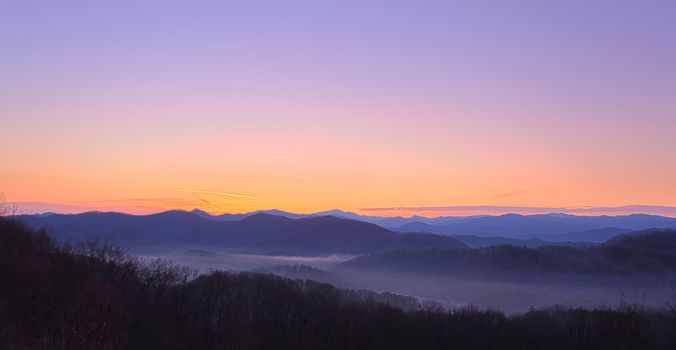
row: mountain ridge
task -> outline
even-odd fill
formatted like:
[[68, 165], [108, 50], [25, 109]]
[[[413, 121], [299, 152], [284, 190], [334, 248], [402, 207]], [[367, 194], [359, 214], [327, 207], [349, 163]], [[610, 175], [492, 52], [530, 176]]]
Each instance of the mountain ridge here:
[[238, 220], [219, 221], [202, 217], [200, 213], [181, 211], [169, 211], [155, 214], [138, 216], [111, 212], [106, 213], [94, 212], [71, 215], [54, 214], [46, 217], [35, 215], [17, 217], [33, 228], [45, 227], [60, 240], [86, 241], [102, 236], [108, 236], [127, 248], [139, 250], [160, 247], [182, 246], [181, 251], [192, 248], [212, 247], [264, 253], [313, 255], [331, 253], [364, 254], [396, 249], [423, 249], [439, 246], [462, 248], [468, 247], [459, 241], [436, 235], [408, 234], [398, 234], [375, 224], [332, 216], [317, 216], [295, 219], [261, 212]]

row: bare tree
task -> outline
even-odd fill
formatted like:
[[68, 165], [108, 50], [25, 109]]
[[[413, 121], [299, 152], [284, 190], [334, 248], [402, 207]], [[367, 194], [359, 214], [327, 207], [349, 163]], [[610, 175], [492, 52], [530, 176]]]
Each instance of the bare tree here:
[[115, 243], [114, 239], [108, 236], [99, 236], [91, 240], [84, 242], [78, 242], [74, 248], [74, 253], [78, 255], [85, 256], [103, 262], [124, 263], [126, 256], [125, 249]]
[[11, 204], [7, 202], [5, 194], [2, 192], [0, 192], [0, 217], [11, 217], [17, 215], [18, 209], [16, 205], [17, 204]]

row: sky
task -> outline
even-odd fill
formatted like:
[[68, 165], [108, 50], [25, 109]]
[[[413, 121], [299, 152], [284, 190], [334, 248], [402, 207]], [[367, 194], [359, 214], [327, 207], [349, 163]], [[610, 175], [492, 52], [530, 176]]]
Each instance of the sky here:
[[676, 205], [676, 1], [535, 1], [22, 1], [0, 1], [0, 192], [22, 212], [108, 210], [136, 213], [198, 208], [214, 213], [239, 212], [274, 208], [296, 212], [311, 212], [335, 208], [379, 215], [439, 215], [459, 213], [457, 207], [474, 207], [479, 212], [509, 211], [513, 208], [609, 208], [639, 205], [669, 207]]

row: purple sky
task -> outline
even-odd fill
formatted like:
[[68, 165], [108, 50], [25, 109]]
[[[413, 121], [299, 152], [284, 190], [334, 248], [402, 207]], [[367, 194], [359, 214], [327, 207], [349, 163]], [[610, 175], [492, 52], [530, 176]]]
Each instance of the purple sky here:
[[[330, 209], [461, 206], [566, 207], [644, 205], [676, 206], [676, 1], [613, 1], [150, 1], [7, 1], [0, 4], [0, 133], [4, 148], [0, 164], [0, 189], [10, 201], [106, 208], [105, 202], [134, 211], [198, 207], [214, 212], [238, 212], [272, 207], [303, 212]], [[248, 197], [199, 198], [196, 191], [239, 193]]]

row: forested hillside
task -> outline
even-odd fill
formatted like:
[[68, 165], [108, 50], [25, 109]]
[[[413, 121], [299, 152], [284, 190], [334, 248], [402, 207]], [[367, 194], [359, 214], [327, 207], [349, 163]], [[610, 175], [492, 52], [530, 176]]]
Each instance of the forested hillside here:
[[589, 282], [603, 283], [616, 281], [642, 283], [668, 284], [676, 281], [676, 230], [647, 230], [620, 236], [598, 246], [581, 247], [561, 246], [544, 246], [533, 248], [519, 246], [503, 245], [471, 249], [433, 249], [425, 251], [414, 251], [402, 250], [380, 254], [367, 255], [341, 264], [342, 268], [401, 272], [502, 280], [537, 281], [569, 281], [573, 279], [584, 279]]

